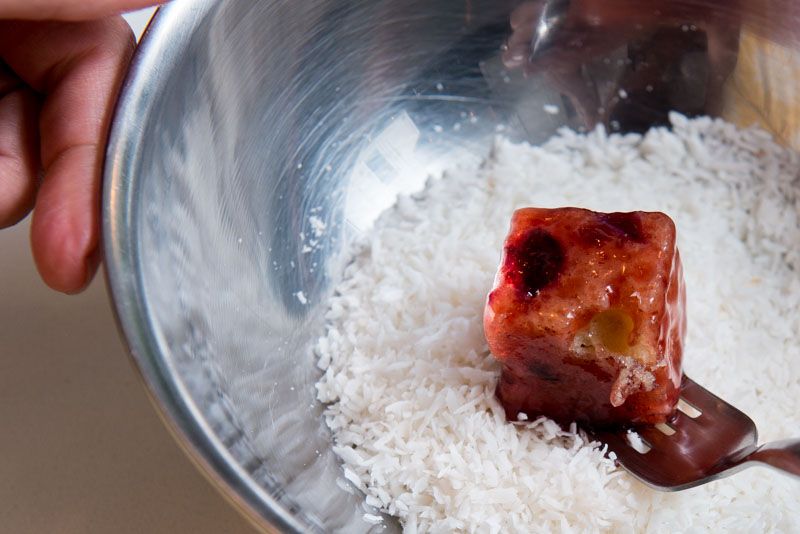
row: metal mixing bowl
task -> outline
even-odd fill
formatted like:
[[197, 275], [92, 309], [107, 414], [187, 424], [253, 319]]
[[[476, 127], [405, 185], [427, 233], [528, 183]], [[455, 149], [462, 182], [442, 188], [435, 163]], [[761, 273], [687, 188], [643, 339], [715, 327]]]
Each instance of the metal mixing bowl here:
[[[206, 473], [261, 526], [291, 531], [385, 531], [364, 522], [362, 498], [344, 482], [313, 386], [319, 374], [310, 346], [323, 329], [323, 311], [346, 258], [346, 246], [404, 191], [419, 189], [427, 177], [455, 162], [481, 159], [497, 133], [538, 144], [564, 125], [583, 129], [603, 122], [610, 130], [637, 131], [666, 122], [670, 108], [689, 114], [720, 113], [739, 122], [765, 121], [775, 110], [755, 108], [755, 118], [735, 114], [746, 92], [726, 91], [725, 85], [740, 74], [745, 36], [755, 33], [764, 51], [759, 61], [794, 59], [796, 16], [790, 2], [747, 3], [748, 12], [733, 2], [632, 2], [595, 1], [551, 2], [544, 15], [527, 3], [499, 0], [303, 0], [237, 1], [185, 0], [160, 9], [137, 54], [114, 120], [106, 163], [103, 218], [107, 274], [119, 320], [133, 356], [169, 426]], [[517, 43], [537, 49], [534, 57], [502, 49], [511, 33], [510, 18], [515, 21]], [[800, 72], [790, 60], [769, 82], [793, 84]], [[793, 123], [772, 129], [779, 139], [793, 143]], [[782, 91], [789, 111], [798, 109], [793, 91]]]

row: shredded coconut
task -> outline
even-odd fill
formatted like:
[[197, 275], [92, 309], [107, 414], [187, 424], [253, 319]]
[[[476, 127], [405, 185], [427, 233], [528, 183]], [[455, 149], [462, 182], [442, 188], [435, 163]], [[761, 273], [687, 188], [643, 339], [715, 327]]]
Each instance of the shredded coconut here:
[[419, 196], [400, 198], [394, 208], [384, 213], [347, 270], [327, 313], [329, 329], [316, 348], [323, 375], [317, 387], [347, 477], [380, 510], [399, 517], [406, 532], [550, 532], [554, 531], [651, 532], [787, 532], [800, 530], [800, 484], [793, 478], [762, 468], [752, 468], [711, 484], [676, 493], [661, 493], [646, 488], [617, 467], [604, 448], [573, 427], [567, 432], [546, 418], [508, 423], [494, 393], [499, 368], [487, 350], [482, 328], [483, 301], [492, 284], [512, 211], [522, 206], [578, 206], [601, 211], [661, 210], [676, 220], [687, 285], [689, 326], [684, 365], [689, 376], [753, 416], [765, 441], [796, 436], [800, 427], [800, 233], [799, 159], [794, 153], [775, 144], [766, 133], [753, 129], [742, 130], [719, 120], [672, 115], [673, 129], [654, 129], [643, 135], [609, 135], [598, 129], [584, 136], [565, 129], [540, 148], [497, 139], [491, 156], [482, 166], [451, 169], [444, 180], [433, 179]]
[[319, 238], [325, 233], [326, 225], [319, 216], [313, 215], [308, 218], [313, 233], [315, 237]]

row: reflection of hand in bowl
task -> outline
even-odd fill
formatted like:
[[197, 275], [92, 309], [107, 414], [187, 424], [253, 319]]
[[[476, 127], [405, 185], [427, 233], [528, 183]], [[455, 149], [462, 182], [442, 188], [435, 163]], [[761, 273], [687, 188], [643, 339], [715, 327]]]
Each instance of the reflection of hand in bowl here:
[[[553, 30], [544, 35], [536, 33], [537, 23], [543, 14], [544, 2], [526, 1], [513, 11], [510, 18], [512, 32], [503, 55], [504, 64], [509, 68], [522, 68], [526, 74], [544, 72], [555, 86], [567, 96], [586, 127], [602, 122], [626, 130], [642, 131], [654, 124], [666, 124], [666, 112], [676, 110], [692, 115], [718, 111], [723, 83], [735, 64], [738, 41], [738, 17], [727, 11], [723, 17], [706, 4], [689, 5], [666, 2], [578, 0], [572, 2]], [[611, 56], [621, 51], [622, 56], [612, 60], [625, 63], [612, 86], [623, 91], [610, 92], [600, 83], [592, 83], [586, 67], [597, 61], [612, 62]], [[616, 109], [620, 98], [630, 99], [619, 113]], [[537, 39], [547, 42], [537, 44]]]

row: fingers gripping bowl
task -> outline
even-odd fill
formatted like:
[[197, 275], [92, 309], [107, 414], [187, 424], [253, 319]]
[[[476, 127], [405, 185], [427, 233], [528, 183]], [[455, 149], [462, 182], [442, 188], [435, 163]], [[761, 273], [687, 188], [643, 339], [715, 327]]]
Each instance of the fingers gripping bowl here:
[[[499, 130], [511, 139], [540, 144], [565, 125], [577, 129], [599, 121], [624, 131], [665, 123], [669, 109], [692, 113], [718, 111], [720, 98], [697, 99], [697, 94], [719, 95], [701, 38], [674, 47], [680, 54], [649, 53], [657, 62], [646, 70], [653, 83], [630, 79], [626, 51], [647, 55], [649, 40], [621, 33], [620, 39], [639, 39], [634, 43], [604, 43], [597, 59], [574, 53], [550, 56], [562, 66], [556, 79], [503, 64], [503, 55], [516, 2], [246, 2], [178, 1], [161, 10], [144, 38], [119, 104], [107, 155], [103, 221], [108, 278], [120, 323], [132, 353], [166, 421], [207, 474], [261, 526], [293, 531], [384, 528], [363, 522], [363, 498], [344, 484], [314, 385], [321, 374], [309, 349], [324, 331], [324, 312], [348, 258], [347, 249], [400, 194], [418, 190], [428, 177], [454, 164], [481, 161]], [[758, 38], [774, 55], [794, 53], [794, 16], [732, 11], [708, 5], [702, 18], [736, 25], [744, 48]], [[598, 116], [593, 116], [581, 91], [567, 87], [575, 80], [592, 87]], [[789, 101], [776, 137], [789, 143], [793, 102]], [[775, 44], [751, 29], [776, 25], [787, 25]], [[657, 97], [621, 97], [616, 87], [623, 81]], [[797, 84], [800, 73], [783, 68], [780, 83]], [[726, 76], [736, 81], [748, 65], [744, 61]]]

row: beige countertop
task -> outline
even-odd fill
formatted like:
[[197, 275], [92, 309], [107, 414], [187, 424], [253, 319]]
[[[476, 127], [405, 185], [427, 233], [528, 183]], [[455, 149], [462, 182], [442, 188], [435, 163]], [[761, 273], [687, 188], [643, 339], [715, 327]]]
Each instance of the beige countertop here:
[[249, 533], [253, 530], [190, 463], [156, 415], [118, 335], [102, 277], [98, 278], [85, 294], [65, 297], [46, 288], [37, 276], [28, 247], [28, 222], [0, 232], [0, 427], [0, 533], [181, 533]]
[[[69, 297], [52, 292], [38, 279], [28, 247], [28, 221], [0, 233], [0, 433], [0, 532], [16, 533], [197, 533], [250, 533], [255, 532], [198, 472], [170, 436], [151, 405], [118, 335], [101, 275], [83, 295]], [[144, 23], [141, 15], [133, 25]]]

